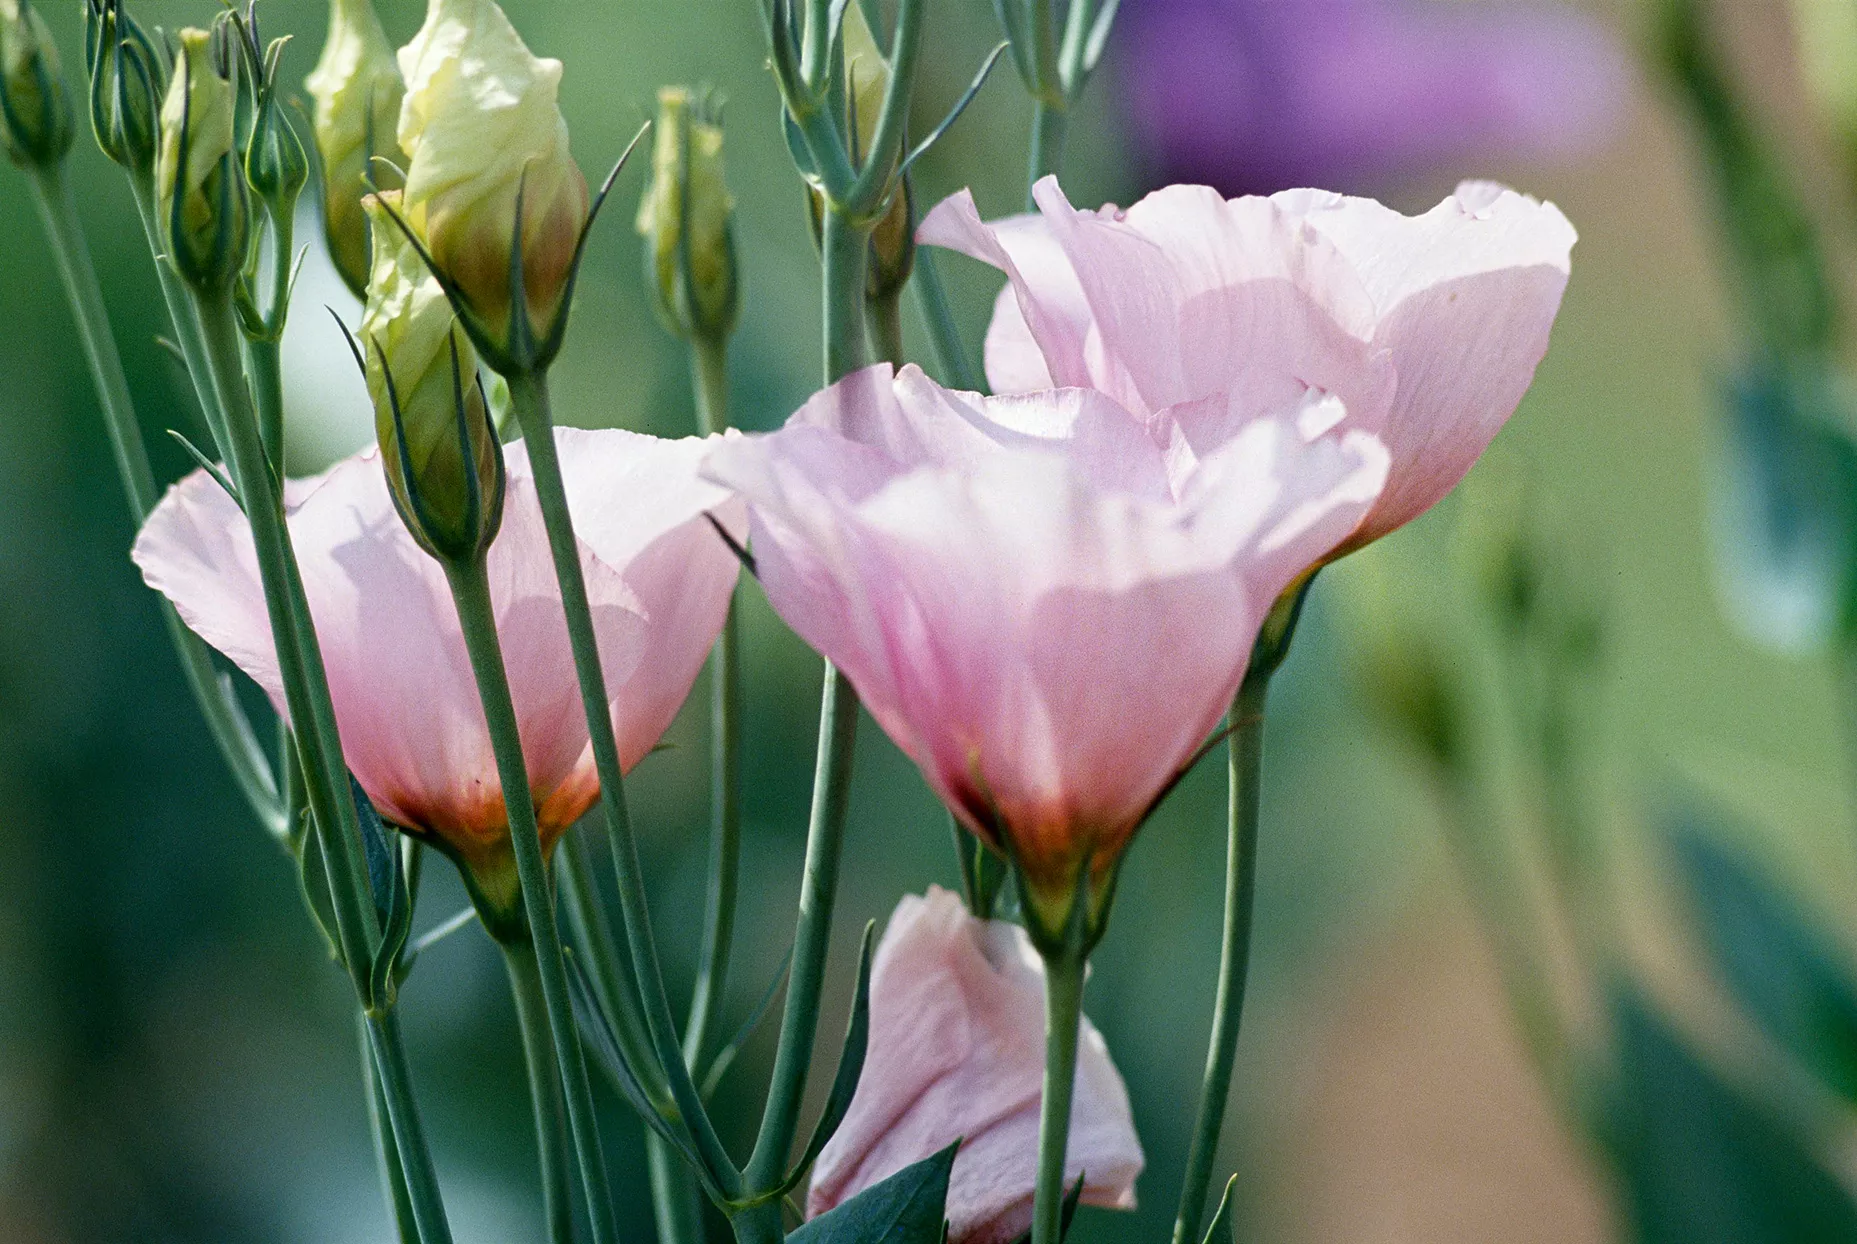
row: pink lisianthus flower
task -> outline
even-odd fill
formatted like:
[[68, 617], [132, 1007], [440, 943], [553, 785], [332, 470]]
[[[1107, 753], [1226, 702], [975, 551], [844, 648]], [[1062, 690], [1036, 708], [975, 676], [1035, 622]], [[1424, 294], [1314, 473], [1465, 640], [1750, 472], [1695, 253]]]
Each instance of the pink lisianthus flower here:
[[1236, 693], [1259, 625], [1279, 593], [1355, 529], [1385, 482], [1386, 451], [1367, 434], [1310, 435], [1340, 417], [1336, 398], [1253, 419], [1225, 445], [1198, 458], [1169, 453], [1172, 427], [1150, 429], [1100, 390], [1071, 388], [994, 399], [943, 390], [912, 365], [895, 375], [884, 364], [853, 374], [815, 397], [778, 432], [719, 445], [708, 458], [707, 475], [746, 497], [760, 580], [779, 615], [848, 677], [871, 713], [964, 824], [1019, 864], [1037, 928], [1061, 930], [1086, 868], [1095, 930], [1126, 843], [1206, 740]]
[[986, 341], [987, 378], [998, 393], [1020, 393], [1058, 385], [1097, 388], [1149, 423], [1159, 419], [1177, 429], [1180, 452], [1199, 457], [1230, 441], [1256, 411], [1281, 405], [1310, 389], [1342, 398], [1348, 426], [1379, 436], [1392, 455], [1390, 480], [1368, 517], [1337, 553], [1365, 545], [1425, 512], [1455, 486], [1516, 409], [1545, 351], [1568, 276], [1575, 231], [1558, 209], [1489, 183], [1466, 183], [1432, 211], [1410, 218], [1371, 200], [1309, 190], [1227, 200], [1206, 186], [1168, 186], [1124, 210], [1078, 211], [1052, 177], [1034, 191], [1041, 212], [984, 224], [965, 190], [940, 203], [923, 221], [918, 239], [964, 252], [1007, 273]]
[[[503, 792], [459, 622], [442, 567], [416, 545], [396, 512], [375, 448], [287, 488], [288, 523], [325, 664], [347, 765], [385, 820], [451, 854], [497, 911], [514, 903], [515, 881]], [[623, 764], [628, 769], [652, 749], [686, 698], [725, 617], [739, 564], [710, 528], [705, 513], [740, 531], [742, 504], [696, 474], [710, 441], [660, 439], [626, 432], [561, 430], [557, 435]], [[525, 448], [506, 447], [508, 482], [502, 526], [487, 556], [491, 590], [544, 849], [589, 809], [599, 792], [563, 610]], [[133, 555], [148, 584], [168, 597], [187, 624], [259, 684], [281, 714], [286, 704], [250, 530], [240, 508], [208, 474], [199, 470], [173, 487], [142, 528]]]
[[[976, 920], [956, 894], [932, 886], [925, 897], [905, 896], [890, 919], [872, 965], [868, 1053], [853, 1105], [815, 1165], [806, 1207], [810, 1218], [831, 1209], [876, 1183], [959, 1140], [946, 1205], [950, 1244], [1006, 1244], [1027, 1230], [1032, 1218], [1044, 1065], [1044, 966], [1022, 929], [1008, 922]], [[1124, 1084], [1099, 1033], [1086, 1017], [1082, 1020], [1066, 1169], [1066, 1187], [1083, 1178], [1082, 1203], [1106, 1208], [1134, 1209], [1136, 1179], [1145, 1163]]]

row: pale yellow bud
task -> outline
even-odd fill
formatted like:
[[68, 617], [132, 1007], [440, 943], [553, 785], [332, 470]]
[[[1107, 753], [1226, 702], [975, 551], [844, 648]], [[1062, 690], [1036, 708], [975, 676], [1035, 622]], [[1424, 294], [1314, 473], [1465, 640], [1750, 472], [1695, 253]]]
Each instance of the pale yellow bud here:
[[388, 213], [403, 192], [390, 191], [363, 200], [372, 225], [373, 263], [360, 333], [384, 469], [397, 506], [415, 539], [434, 556], [465, 560], [487, 549], [499, 525], [503, 487], [503, 460], [476, 377], [477, 359], [447, 298], [416, 249]]
[[434, 259], [460, 291], [471, 314], [498, 341], [509, 337], [511, 304], [509, 281], [519, 187], [523, 198], [521, 254], [528, 316], [537, 333], [546, 333], [556, 320], [588, 209], [588, 186], [570, 154], [567, 128], [557, 105], [561, 61], [534, 57], [493, 0], [431, 0], [425, 25], [398, 55], [407, 90], [398, 126], [399, 143], [410, 159], [404, 200], [409, 218], [423, 231]]
[[323, 171], [323, 218], [330, 251], [337, 270], [357, 295], [364, 296], [370, 265], [368, 222], [361, 201], [372, 189], [398, 189], [407, 158], [398, 144], [397, 129], [405, 90], [397, 59], [370, 0], [332, 0], [329, 31], [321, 57], [305, 85], [315, 102], [314, 131]]
[[856, 122], [859, 159], [867, 149], [881, 117], [884, 100], [891, 77], [891, 70], [862, 11], [861, 5], [854, 0], [847, 7], [842, 28], [842, 50], [848, 87]]
[[19, 0], [0, 0], [0, 137], [11, 159], [24, 166], [51, 167], [61, 161], [70, 149], [74, 131], [71, 108], [56, 48], [38, 12]]
[[244, 263], [249, 233], [249, 206], [244, 177], [233, 147], [237, 89], [230, 76], [233, 50], [204, 29], [188, 28], [179, 33], [180, 53], [162, 108], [160, 145], [155, 169], [163, 235], [171, 260], [182, 276], [198, 288], [216, 290], [227, 288]]

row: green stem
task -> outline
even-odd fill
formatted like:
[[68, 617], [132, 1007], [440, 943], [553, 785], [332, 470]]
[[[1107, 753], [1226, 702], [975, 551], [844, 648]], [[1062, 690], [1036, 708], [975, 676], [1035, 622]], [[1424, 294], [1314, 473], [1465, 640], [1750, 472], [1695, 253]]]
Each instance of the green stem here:
[[512, 404], [523, 431], [563, 603], [597, 773], [627, 943], [657, 1062], [664, 1071], [675, 1105], [716, 1183], [726, 1194], [735, 1192], [739, 1174], [711, 1124], [681, 1054], [651, 927], [637, 848], [625, 800], [622, 773], [607, 690], [557, 451], [545, 374], [519, 374], [508, 377]]
[[1037, 206], [1032, 193], [1038, 182], [1045, 176], [1058, 173], [1061, 167], [1068, 122], [1068, 108], [1036, 100], [1030, 143], [1026, 200], [1026, 211], [1037, 211]]
[[284, 435], [284, 410], [281, 365], [281, 347], [278, 341], [260, 339], [248, 341], [246, 351], [263, 446], [277, 478], [286, 478]]
[[231, 454], [225, 429], [226, 416], [219, 406], [211, 379], [198, 317], [194, 311], [186, 285], [166, 258], [158, 224], [156, 200], [152, 183], [133, 175], [129, 180], [171, 324], [207, 427], [222, 460], [229, 461]]
[[1046, 1052], [1031, 1244], [1059, 1244], [1062, 1236], [1062, 1215], [1065, 1192], [1065, 1168], [1076, 1072], [1086, 958], [1080, 950], [1068, 948], [1057, 954], [1046, 954]]
[[397, 1019], [391, 1010], [366, 1016], [366, 1027], [381, 1099], [390, 1123], [393, 1145], [405, 1182], [405, 1190], [421, 1244], [450, 1244], [452, 1236], [412, 1088], [411, 1077]]
[[985, 380], [974, 367], [960, 338], [939, 272], [939, 263], [932, 246], [918, 248], [911, 282], [943, 382], [954, 388], [971, 392], [986, 392]]
[[545, 1010], [544, 1020], [566, 1100], [568, 1119], [596, 1244], [616, 1244], [618, 1233], [586, 1066], [573, 1013], [565, 965], [514, 705], [496, 624], [487, 570], [482, 557], [471, 563], [448, 563], [445, 568], [483, 707], [496, 761]]
[[699, 1190], [693, 1172], [681, 1155], [655, 1131], [647, 1129], [647, 1163], [654, 1218], [659, 1244], [700, 1244], [705, 1239]]
[[879, 358], [890, 362], [893, 368], [900, 369], [904, 362], [904, 334], [899, 291], [893, 295], [870, 303], [870, 331]]
[[675, 1106], [658, 1065], [641, 1005], [598, 894], [593, 863], [582, 835], [570, 832], [556, 848], [555, 866], [558, 890], [602, 1012], [617, 1019], [616, 1035], [622, 1054], [649, 1098], [660, 1110], [675, 1113]]
[[1255, 892], [1255, 862], [1260, 814], [1261, 764], [1269, 673], [1247, 676], [1234, 703], [1228, 746], [1228, 852], [1222, 946], [1211, 1033], [1200, 1098], [1173, 1235], [1174, 1244], [1200, 1244], [1204, 1210], [1228, 1102], [1246, 986]]
[[239, 332], [228, 295], [195, 297], [209, 371], [219, 404], [225, 410], [234, 477], [250, 524], [288, 710], [297, 735], [308, 800], [330, 874], [332, 899], [345, 963], [363, 1005], [370, 1005], [370, 972], [381, 934], [325, 670], [285, 520], [278, 483], [269, 468], [240, 366]]
[[388, 1119], [388, 1107], [371, 1047], [368, 1023], [365, 1013], [357, 1011], [357, 1023], [371, 1134], [374, 1142], [383, 1192], [392, 1211], [400, 1244], [420, 1244], [420, 1236], [415, 1210]]
[[[98, 283], [68, 184], [56, 166], [35, 171], [31, 183], [103, 410], [117, 470], [136, 524], [144, 521], [158, 500], [156, 485]], [[282, 842], [286, 832], [275, 776], [250, 723], [228, 684], [222, 683], [207, 646], [181, 622], [169, 601], [161, 600], [163, 620], [193, 696], [238, 787], [266, 832]]]
[[522, 1040], [536, 1132], [545, 1213], [550, 1244], [574, 1244], [571, 1176], [561, 1081], [556, 1068], [555, 1055], [540, 970], [533, 941], [505, 942], [503, 949]]
[[822, 214], [823, 310], [825, 377], [827, 385], [870, 363], [865, 314], [865, 285], [869, 230], [856, 225], [846, 214], [829, 204]]

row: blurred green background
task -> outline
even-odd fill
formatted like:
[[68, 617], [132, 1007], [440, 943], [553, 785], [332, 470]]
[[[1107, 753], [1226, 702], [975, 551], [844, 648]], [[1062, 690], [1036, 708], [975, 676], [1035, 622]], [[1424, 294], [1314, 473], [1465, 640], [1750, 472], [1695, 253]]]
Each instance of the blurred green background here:
[[[78, 343], [20, 174], [0, 167], [0, 1011], [0, 1239], [16, 1244], [136, 1241], [375, 1242], [389, 1238], [367, 1137], [351, 1002], [304, 916], [288, 864], [254, 828], [212, 751], [126, 553], [131, 536]], [[1532, 1086], [1413, 769], [1351, 694], [1346, 671], [1381, 619], [1347, 603], [1364, 577], [1423, 598], [1448, 579], [1452, 528], [1476, 517], [1466, 496], [1324, 577], [1273, 703], [1254, 976], [1224, 1165], [1236, 1169], [1257, 1240], [1610, 1239], [1602, 1178]], [[1846, 739], [1828, 659], [1763, 656], [1727, 629], [1713, 589], [1705, 519], [1715, 386], [1734, 347], [1706, 209], [1694, 186], [1687, 133], [1655, 85], [1643, 86], [1611, 146], [1550, 167], [1491, 157], [1364, 187], [1411, 211], [1431, 205], [1463, 175], [1495, 177], [1560, 204], [1583, 235], [1551, 354], [1497, 450], [1608, 615], [1599, 710], [1586, 721], [1627, 887], [1657, 926], [1658, 870], [1636, 816], [1667, 783], [1693, 783], [1740, 813], [1775, 872], [1830, 914], [1857, 889]], [[732, 363], [738, 423], [773, 428], [813, 389], [819, 369], [817, 266], [748, 0], [585, 3], [509, 0], [504, 6], [535, 50], [567, 60], [562, 100], [578, 158], [591, 175], [620, 152], [663, 82], [713, 83], [729, 98], [727, 156], [746, 286]], [[1085, 1211], [1079, 1242], [1165, 1237], [1204, 1055], [1221, 902], [1224, 783], [1211, 764], [1183, 784], [1133, 849], [1087, 1002], [1128, 1080], [1148, 1160], [1136, 1222]], [[474, 927], [422, 958], [401, 1008], [459, 1244], [540, 1239], [529, 1117], [511, 1007], [494, 949]], [[818, 663], [748, 589], [747, 878], [729, 1015], [745, 1016], [790, 940], [815, 725]], [[629, 218], [642, 182], [633, 168], [596, 236], [556, 389], [563, 421], [681, 435], [694, 426], [683, 351], [652, 320]], [[911, 767], [868, 722], [861, 743], [823, 1057], [834, 1059], [857, 931], [911, 889], [955, 880], [944, 819]], [[83, 136], [69, 166], [151, 449], [170, 480], [187, 464], [160, 428], [191, 425], [183, 376], [154, 340], [160, 301], [122, 177]], [[656, 914], [677, 992], [686, 991], [700, 921], [707, 723], [700, 693], [632, 785]], [[365, 392], [320, 305], [355, 306], [314, 254], [292, 318], [287, 377], [295, 461], [305, 467], [354, 450], [370, 434]], [[919, 172], [922, 203], [969, 184], [988, 215], [1018, 206], [1029, 106], [1005, 68]], [[1808, 185], [1825, 182], [1793, 75], [1783, 6], [1750, 0], [1729, 6], [1760, 102], [1796, 142]], [[1113, 62], [1073, 127], [1065, 184], [1077, 204], [1130, 200], [1142, 190], [1118, 117]], [[997, 36], [984, 0], [937, 0], [918, 115], [946, 108]], [[651, 1238], [638, 1124], [608, 1099], [608, 1149], [631, 1239]], [[312, 65], [326, 18], [318, 0], [264, 0], [267, 33], [296, 33], [288, 58], [298, 77]], [[953, 258], [943, 264], [976, 349], [998, 278]], [[727, 1081], [724, 1117], [746, 1117], [771, 1050], [763, 1038]], [[421, 928], [464, 905], [450, 870], [435, 860], [421, 900]], [[172, 27], [210, 17], [208, 0], [143, 0], [137, 16]], [[80, 63], [79, 4], [42, 5], [70, 66]], [[390, 33], [403, 41], [422, 17], [418, 0], [378, 0]], [[1604, 8], [1625, 32], [1636, 14]]]

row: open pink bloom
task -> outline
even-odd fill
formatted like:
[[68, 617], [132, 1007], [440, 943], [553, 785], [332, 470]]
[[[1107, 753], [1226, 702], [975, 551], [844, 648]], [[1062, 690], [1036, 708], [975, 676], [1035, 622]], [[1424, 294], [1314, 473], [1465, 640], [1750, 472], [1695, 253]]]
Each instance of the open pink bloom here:
[[1384, 484], [1386, 451], [1365, 433], [1310, 437], [1309, 428], [1339, 418], [1338, 402], [1256, 419], [1203, 459], [1168, 452], [1172, 431], [1151, 432], [1103, 392], [1078, 388], [991, 399], [942, 389], [911, 365], [895, 376], [885, 364], [853, 374], [815, 397], [778, 432], [718, 445], [706, 473], [747, 498], [759, 576], [773, 606], [797, 632], [845, 673], [876, 720], [918, 765], [937, 794], [972, 829], [1012, 856], [1054, 909], [1067, 910], [1082, 866], [1102, 882], [1139, 824], [1216, 726], [1239, 684], [1260, 622], [1280, 592], [1352, 531]]
[[[348, 766], [386, 820], [442, 844], [474, 873], [509, 857], [507, 816], [485, 720], [444, 572], [412, 540], [393, 505], [376, 450], [371, 448], [317, 478], [292, 482], [287, 491], [290, 530], [319, 639]], [[623, 763], [628, 768], [648, 753], [678, 712], [722, 624], [739, 565], [702, 517], [707, 510], [737, 530], [744, 525], [740, 502], [696, 475], [709, 441], [670, 441], [626, 432], [561, 430], [558, 437]], [[507, 447], [508, 484], [502, 525], [488, 558], [493, 599], [544, 843], [548, 845], [591, 806], [599, 792], [560, 598], [525, 450], [516, 443]], [[167, 595], [188, 625], [256, 681], [283, 712], [283, 688], [249, 528], [236, 503], [202, 470], [178, 483], [146, 521], [133, 554], [149, 585]]]
[[[857, 1092], [847, 1116], [816, 1162], [807, 1203], [809, 1217], [825, 1212], [901, 1169], [961, 1140], [952, 1171], [947, 1206], [950, 1244], [1007, 1244], [1031, 1225], [1044, 1066], [1044, 968], [1023, 930], [1008, 922], [976, 920], [957, 895], [933, 886], [925, 897], [905, 896], [890, 919], [872, 966], [869, 1049]], [[1136, 1179], [1144, 1164], [1125, 1086], [1098, 1031], [1083, 1018], [1066, 1166], [1066, 1186], [1083, 1177], [1082, 1202], [1106, 1208], [1134, 1209]]]
[[1542, 358], [1569, 273], [1574, 230], [1557, 208], [1487, 183], [1466, 183], [1431, 212], [1409, 218], [1374, 201], [1309, 190], [1227, 200], [1208, 187], [1180, 185], [1157, 191], [1126, 210], [1077, 211], [1051, 177], [1034, 191], [1041, 212], [985, 224], [965, 190], [933, 208], [919, 230], [919, 240], [960, 250], [1007, 273], [985, 346], [988, 380], [1002, 394], [1068, 385], [1098, 388], [1141, 417], [1168, 416], [1192, 452], [1202, 455], [1227, 442], [1250, 419], [1310, 389], [1342, 398], [1349, 426], [1376, 434], [1392, 453], [1391, 477], [1377, 505], [1340, 552], [1385, 535], [1430, 508], [1461, 479], [1516, 408]]

